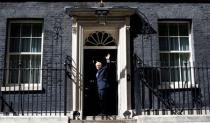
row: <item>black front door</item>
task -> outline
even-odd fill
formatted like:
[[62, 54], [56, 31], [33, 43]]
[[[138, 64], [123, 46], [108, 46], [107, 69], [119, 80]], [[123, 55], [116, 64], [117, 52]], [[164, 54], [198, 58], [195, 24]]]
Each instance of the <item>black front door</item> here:
[[106, 64], [105, 56], [109, 53], [111, 56], [110, 58], [111, 62], [110, 66], [109, 75], [108, 76], [110, 81], [109, 82], [110, 87], [109, 88], [109, 92], [108, 97], [109, 95], [108, 108], [108, 114], [111, 115], [116, 115], [117, 113], [117, 89], [116, 70], [116, 66], [117, 50], [113, 50], [91, 49], [85, 49], [84, 52], [84, 87], [83, 85], [84, 93], [84, 108], [83, 110], [84, 116], [93, 116], [98, 114], [100, 110], [99, 107], [99, 101], [97, 87], [96, 75], [97, 69], [96, 71], [95, 65], [96, 61], [102, 61], [103, 66], [105, 64]]

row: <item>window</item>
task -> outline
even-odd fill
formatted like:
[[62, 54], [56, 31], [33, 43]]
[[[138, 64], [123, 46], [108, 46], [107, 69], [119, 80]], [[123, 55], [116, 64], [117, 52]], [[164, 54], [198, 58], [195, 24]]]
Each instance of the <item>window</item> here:
[[103, 31], [99, 32], [100, 31], [96, 31], [96, 32], [89, 34], [89, 37], [85, 39], [85, 46], [116, 46], [115, 40], [112, 36], [112, 35]]
[[7, 66], [8, 70], [7, 71], [7, 75], [6, 84], [12, 85], [19, 84], [36, 84], [41, 83], [41, 75], [42, 47], [43, 33], [42, 29], [43, 25], [42, 26], [42, 21], [19, 21], [21, 20], [15, 21], [11, 20], [9, 23], [8, 34], [7, 56]]
[[188, 22], [174, 22], [160, 21], [158, 26], [159, 32], [159, 42], [160, 56], [161, 72], [161, 76], [162, 82], [182, 82], [191, 81], [192, 72], [190, 67], [192, 63], [191, 57], [192, 55], [190, 38], [191, 40], [190, 33], [190, 23]]

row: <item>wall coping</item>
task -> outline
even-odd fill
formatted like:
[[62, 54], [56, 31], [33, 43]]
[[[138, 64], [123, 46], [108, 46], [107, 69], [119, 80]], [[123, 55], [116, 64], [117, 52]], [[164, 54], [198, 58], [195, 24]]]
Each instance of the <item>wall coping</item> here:
[[137, 123], [158, 123], [156, 122], [161, 123], [202, 123], [200, 122], [205, 123], [210, 123], [210, 115], [146, 115], [148, 116], [144, 115], [140, 115], [142, 116], [135, 116], [135, 119], [137, 119]]

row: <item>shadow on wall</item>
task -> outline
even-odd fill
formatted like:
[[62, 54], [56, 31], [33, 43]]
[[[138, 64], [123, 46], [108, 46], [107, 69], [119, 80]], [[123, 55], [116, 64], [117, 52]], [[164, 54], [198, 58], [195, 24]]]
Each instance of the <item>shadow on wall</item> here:
[[142, 13], [137, 10], [137, 12], [135, 14], [131, 16], [131, 20], [129, 21], [131, 21], [130, 26], [131, 24], [130, 36], [131, 34], [131, 41], [133, 41], [136, 37], [137, 39], [138, 35], [155, 34], [158, 32], [156, 31], [155, 31], [151, 25], [148, 21], [148, 20], [143, 13]]
[[[152, 57], [150, 52], [152, 52], [151, 49], [152, 48], [147, 48], [147, 50], [146, 52], [150, 54], [148, 55], [150, 56], [144, 54], [145, 52], [144, 45], [145, 46], [144, 42], [150, 45], [146, 47], [150, 47], [152, 43], [152, 35], [157, 34], [157, 32], [151, 25], [149, 21], [145, 15], [138, 10], [137, 9], [135, 14], [131, 16], [130, 23], [131, 28], [130, 29], [130, 38], [131, 44], [132, 44], [130, 49], [132, 49], [131, 52], [131, 56], [134, 56], [134, 54], [138, 54], [140, 56], [143, 63], [144, 65], [144, 58], [148, 58], [148, 59]], [[140, 93], [136, 93], [135, 90], [137, 91], [140, 87], [141, 85], [135, 81], [139, 79], [140, 76], [136, 76], [135, 73], [135, 65], [134, 63], [135, 61], [132, 57], [130, 62], [132, 63], [131, 72], [132, 92], [131, 92], [133, 96], [132, 97], [132, 108], [139, 109], [140, 109], [139, 105], [135, 105], [137, 104], [135, 103], [139, 104], [139, 102], [140, 100], [134, 100], [137, 99], [140, 97]], [[138, 101], [136, 102], [134, 101]], [[149, 52], [148, 51], [149, 49]]]

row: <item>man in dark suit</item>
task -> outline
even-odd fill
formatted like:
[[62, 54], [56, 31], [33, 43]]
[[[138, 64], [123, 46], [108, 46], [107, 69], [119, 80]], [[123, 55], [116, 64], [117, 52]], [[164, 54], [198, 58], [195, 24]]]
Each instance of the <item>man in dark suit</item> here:
[[107, 110], [108, 106], [107, 108], [107, 98], [109, 85], [108, 80], [108, 74], [110, 66], [110, 54], [109, 54], [105, 57], [106, 59], [106, 64], [103, 68], [102, 65], [102, 63], [98, 61], [96, 63], [96, 67], [97, 71], [96, 76], [97, 82], [98, 92], [100, 104], [100, 110], [101, 115], [106, 115], [108, 113]]

